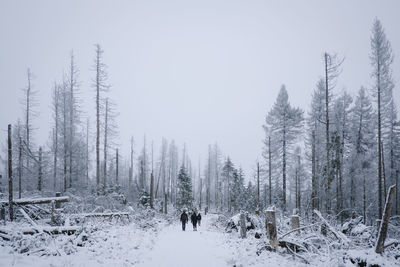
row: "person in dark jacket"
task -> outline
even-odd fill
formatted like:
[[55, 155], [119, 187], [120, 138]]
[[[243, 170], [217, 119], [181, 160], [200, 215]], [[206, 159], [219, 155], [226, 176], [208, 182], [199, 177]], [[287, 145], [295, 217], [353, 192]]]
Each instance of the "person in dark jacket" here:
[[182, 223], [182, 230], [185, 231], [186, 224], [188, 221], [188, 214], [187, 216], [186, 211], [185, 209], [181, 215], [180, 220]]
[[202, 218], [200, 212], [199, 212], [197, 216], [197, 220], [199, 227], [201, 224], [201, 220]]
[[197, 216], [195, 211], [193, 211], [193, 214], [191, 216], [191, 221], [193, 225], [193, 230], [196, 231], [197, 231]]

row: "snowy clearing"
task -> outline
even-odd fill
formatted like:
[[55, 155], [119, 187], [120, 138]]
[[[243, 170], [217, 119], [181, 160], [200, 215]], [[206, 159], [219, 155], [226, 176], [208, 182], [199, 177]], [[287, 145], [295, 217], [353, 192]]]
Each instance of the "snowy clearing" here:
[[[192, 225], [188, 224], [185, 232], [181, 230], [181, 224], [176, 220], [172, 224], [165, 220], [155, 217], [150, 224], [135, 220], [135, 221], [126, 225], [102, 225], [97, 221], [98, 230], [93, 232], [83, 246], [76, 246], [76, 240], [64, 235], [53, 237], [52, 247], [47, 248], [51, 251], [56, 251], [59, 255], [41, 256], [17, 253], [10, 247], [4, 246], [0, 248], [0, 266], [111, 266], [138, 266], [142, 267], [161, 266], [227, 266], [338, 266], [340, 259], [335, 260], [320, 258], [316, 259], [309, 265], [303, 263], [292, 256], [271, 252], [264, 252], [257, 256], [256, 251], [260, 241], [251, 236], [245, 239], [239, 238], [238, 232], [226, 233], [217, 222], [219, 214], [210, 214], [203, 217], [202, 225], [198, 227], [198, 231], [193, 231]], [[353, 255], [364, 255], [369, 252], [349, 251]], [[380, 257], [371, 251], [369, 258], [375, 257], [378, 262]], [[391, 266], [390, 262], [386, 263], [380, 259], [381, 266]], [[355, 266], [351, 264], [343, 266]]]

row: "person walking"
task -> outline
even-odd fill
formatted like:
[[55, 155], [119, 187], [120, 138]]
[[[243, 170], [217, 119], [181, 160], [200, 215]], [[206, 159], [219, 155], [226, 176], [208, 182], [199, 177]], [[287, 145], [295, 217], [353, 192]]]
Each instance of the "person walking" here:
[[199, 212], [197, 216], [197, 220], [199, 227], [201, 224], [201, 220], [202, 218], [200, 212]]
[[183, 209], [183, 212], [180, 217], [180, 221], [182, 222], [182, 230], [185, 231], [186, 225], [186, 224], [188, 221], [188, 216], [185, 209], [184, 211]]
[[194, 210], [191, 216], [191, 221], [193, 225], [193, 231], [197, 231], [197, 216], [195, 211]]

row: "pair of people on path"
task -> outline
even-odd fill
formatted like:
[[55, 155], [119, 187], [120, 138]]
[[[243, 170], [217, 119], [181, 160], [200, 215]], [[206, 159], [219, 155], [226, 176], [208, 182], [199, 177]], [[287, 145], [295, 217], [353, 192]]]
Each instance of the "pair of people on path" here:
[[[198, 223], [200, 227], [201, 219], [201, 215], [200, 213], [196, 214], [196, 213], [194, 210], [192, 214], [190, 217], [193, 227], [193, 230], [196, 231], [197, 231], [197, 223]], [[186, 210], [185, 209], [181, 215], [180, 221], [182, 222], [182, 230], [185, 231], [186, 225], [187, 222], [188, 224], [188, 215], [186, 212]]]

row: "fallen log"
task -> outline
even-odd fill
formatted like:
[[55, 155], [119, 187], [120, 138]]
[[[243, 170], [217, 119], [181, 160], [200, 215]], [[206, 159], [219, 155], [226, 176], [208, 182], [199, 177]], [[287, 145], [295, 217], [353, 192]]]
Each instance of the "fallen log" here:
[[307, 250], [307, 248], [303, 245], [293, 240], [285, 239], [281, 239], [278, 244], [279, 244], [280, 247], [286, 248], [290, 248], [292, 250], [297, 252], [298, 251], [306, 252]]
[[344, 244], [347, 245], [350, 243], [349, 239], [342, 233], [341, 232], [337, 232], [326, 220], [321, 214], [318, 210], [314, 210], [313, 212], [319, 217], [323, 224], [326, 229], [324, 230], [329, 230], [336, 238]]
[[[44, 232], [50, 234], [66, 234], [70, 235], [81, 229], [81, 227], [75, 226], [71, 226], [67, 227], [63, 226], [55, 227], [47, 226], [43, 227], [37, 226], [39, 227], [29, 228], [25, 228], [15, 229], [16, 231], [26, 235], [32, 235], [40, 232]], [[4, 233], [8, 233], [9, 232], [5, 229], [0, 228], [0, 234]]]
[[286, 233], [279, 237], [279, 239], [281, 239], [286, 236], [293, 232], [303, 230], [301, 229], [305, 229], [307, 228], [316, 226], [322, 224], [320, 223], [317, 223], [313, 224], [305, 226], [300, 227], [292, 230]]
[[113, 213], [86, 213], [76, 214], [72, 214], [69, 216], [73, 218], [90, 217], [118, 217], [127, 216], [129, 219], [129, 213], [127, 212], [117, 212]]
[[[69, 202], [69, 198], [68, 196], [64, 196], [62, 197], [58, 197], [38, 198], [27, 198], [17, 199], [13, 200], [13, 204], [20, 205], [26, 205], [45, 204], [49, 204], [53, 201], [55, 201], [57, 203], [65, 202]], [[0, 201], [0, 205], [8, 206], [8, 201]]]
[[28, 221], [32, 226], [37, 227], [38, 227], [37, 223], [33, 221], [25, 211], [21, 208], [19, 210]]
[[[299, 258], [305, 262], [306, 264], [310, 264], [310, 263], [307, 259], [300, 255], [296, 253], [296, 246], [299, 244], [288, 242], [290, 243], [282, 243], [281, 245], [281, 240], [279, 245], [283, 247], [286, 247], [288, 251], [294, 255], [294, 256]], [[294, 245], [292, 249], [291, 246], [291, 245]], [[305, 248], [304, 251], [307, 251]], [[283, 240], [282, 242], [284, 242]]]
[[2, 240], [10, 241], [11, 240], [11, 236], [7, 234], [1, 233], [0, 234], [0, 238], [4, 239]]
[[390, 246], [394, 245], [398, 245], [400, 243], [397, 241], [393, 241], [389, 243], [384, 245], [384, 249]]

